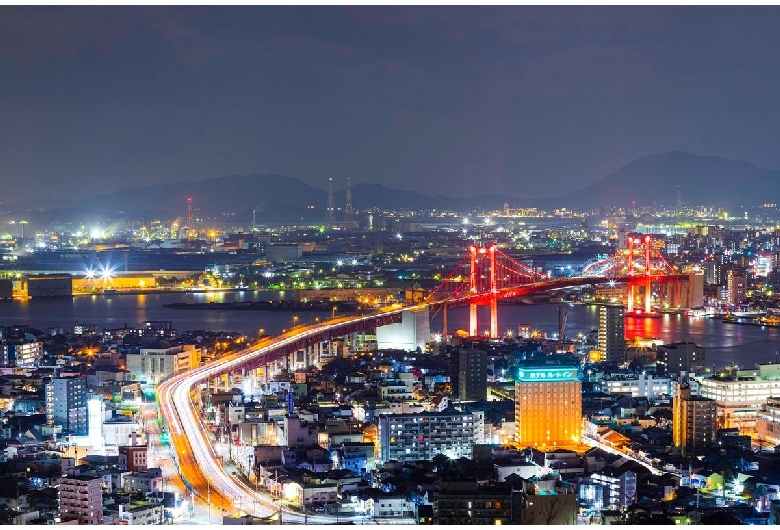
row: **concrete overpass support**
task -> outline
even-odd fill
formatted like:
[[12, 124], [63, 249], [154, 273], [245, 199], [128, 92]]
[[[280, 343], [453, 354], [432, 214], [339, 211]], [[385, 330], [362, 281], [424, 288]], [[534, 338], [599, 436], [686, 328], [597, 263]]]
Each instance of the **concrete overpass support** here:
[[307, 347], [307, 353], [306, 366], [315, 366], [319, 368], [321, 364], [320, 358], [321, 359], [323, 348], [323, 342], [318, 342], [314, 344]]

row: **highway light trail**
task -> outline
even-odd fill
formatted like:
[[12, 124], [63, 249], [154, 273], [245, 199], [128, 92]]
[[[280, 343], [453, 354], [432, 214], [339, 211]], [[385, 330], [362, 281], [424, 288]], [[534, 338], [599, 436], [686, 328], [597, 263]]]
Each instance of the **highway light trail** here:
[[[308, 326], [293, 330], [273, 339], [263, 339], [253, 346], [189, 371], [177, 374], [160, 383], [157, 390], [162, 415], [169, 430], [171, 444], [175, 451], [177, 467], [184, 482], [202, 499], [215, 508], [231, 511], [238, 504], [247, 511], [245, 507], [254, 506], [254, 516], [266, 517], [280, 510], [271, 497], [258, 492], [225, 470], [211, 443], [208, 431], [194, 405], [193, 392], [199, 392], [201, 384], [229, 372], [240, 369], [250, 361], [262, 360], [304, 338], [320, 334], [324, 331], [333, 330], [335, 335], [341, 327], [355, 323], [369, 321], [378, 317], [400, 313], [409, 308], [387, 310], [367, 316], [342, 317], [335, 321]], [[335, 518], [324, 516], [308, 516], [310, 522], [332, 522]], [[297, 512], [287, 511], [288, 514], [302, 518]]]

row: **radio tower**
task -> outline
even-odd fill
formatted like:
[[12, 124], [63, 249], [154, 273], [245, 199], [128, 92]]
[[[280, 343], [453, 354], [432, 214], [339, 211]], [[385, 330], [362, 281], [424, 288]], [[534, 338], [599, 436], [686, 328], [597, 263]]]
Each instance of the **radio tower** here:
[[352, 196], [351, 187], [351, 180], [347, 178], [346, 198], [345, 215], [345, 222], [350, 225], [354, 222], [353, 216]]
[[335, 223], [335, 206], [333, 192], [333, 182], [332, 178], [329, 178], [329, 185], [327, 201], [326, 218], [326, 223], [331, 224], [331, 225]]
[[192, 197], [188, 196], [187, 199], [187, 232], [186, 237], [189, 238], [189, 235], [192, 229], [192, 215], [193, 217], [192, 208]]

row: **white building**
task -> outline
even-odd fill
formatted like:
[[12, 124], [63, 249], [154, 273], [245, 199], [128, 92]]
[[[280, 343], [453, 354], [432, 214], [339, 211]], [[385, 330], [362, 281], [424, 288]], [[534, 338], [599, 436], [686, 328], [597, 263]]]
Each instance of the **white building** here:
[[160, 341], [151, 347], [141, 348], [139, 354], [127, 354], [127, 369], [132, 380], [143, 381], [150, 383], [157, 383], [168, 376], [195, 368], [199, 366], [202, 352], [193, 345], [171, 345], [164, 341]]
[[422, 308], [416, 308], [402, 313], [402, 322], [378, 327], [376, 336], [379, 349], [399, 349], [409, 351], [413, 351], [419, 348], [423, 352], [431, 338], [430, 327], [429, 308], [426, 306]]
[[594, 473], [590, 477], [589, 483], [602, 485], [604, 498], [603, 505], [615, 509], [624, 509], [635, 502], [636, 496], [637, 484], [636, 480], [637, 476], [633, 471], [610, 467], [607, 467], [602, 470]]
[[413, 399], [413, 381], [401, 379], [386, 379], [379, 384], [378, 388], [381, 401], [407, 401]]
[[102, 431], [104, 442], [106, 446], [116, 446], [133, 445], [134, 440], [138, 443], [142, 443], [142, 429], [140, 423], [127, 416], [118, 416], [104, 421], [102, 427]]
[[671, 395], [673, 388], [671, 379], [666, 377], [655, 377], [651, 374], [639, 374], [638, 376], [621, 378], [612, 380], [600, 380], [598, 384], [601, 391], [611, 394], [629, 394], [633, 397], [646, 397], [649, 399], [653, 399], [660, 395]]
[[700, 396], [715, 400], [717, 404], [717, 428], [739, 428], [741, 433], [749, 435], [755, 432], [758, 412], [766, 405], [768, 398], [775, 396], [780, 396], [780, 365], [774, 364], [759, 364], [755, 369], [739, 370], [733, 375], [725, 378], [703, 378], [699, 380], [701, 385]]
[[137, 525], [159, 525], [165, 523], [165, 517], [164, 508], [162, 504], [154, 502], [149, 502], [139, 505], [128, 505], [120, 504], [119, 509], [118, 524]]
[[767, 401], [764, 407], [757, 413], [756, 428], [757, 440], [764, 445], [775, 446], [780, 445], [780, 397], [770, 397]]
[[133, 472], [123, 475], [122, 489], [127, 492], [139, 491], [143, 493], [162, 491], [163, 477], [160, 468], [151, 468], [143, 472]]
[[385, 415], [379, 417], [378, 433], [380, 462], [391, 460], [405, 461], [428, 460], [439, 454], [444, 454], [454, 459], [462, 457], [471, 458], [474, 444], [484, 444], [484, 412], [469, 412], [453, 411], [448, 412], [409, 414]]
[[39, 363], [43, 356], [43, 343], [39, 341], [31, 341], [33, 342], [13, 343], [8, 343], [0, 344], [0, 365], [5, 366], [32, 366]]
[[414, 515], [414, 501], [407, 499], [406, 495], [402, 494], [386, 494], [374, 500], [369, 509], [372, 510], [373, 517], [378, 518], [394, 518], [396, 519], [410, 517]]

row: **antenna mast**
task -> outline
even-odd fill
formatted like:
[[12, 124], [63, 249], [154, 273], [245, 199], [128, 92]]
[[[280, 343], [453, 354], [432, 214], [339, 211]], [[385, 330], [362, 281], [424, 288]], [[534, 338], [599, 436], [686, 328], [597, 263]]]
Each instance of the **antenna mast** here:
[[327, 200], [326, 217], [326, 222], [329, 224], [335, 224], [335, 206], [333, 194], [333, 179], [329, 177], [329, 184]]
[[353, 216], [352, 193], [351, 186], [351, 182], [350, 178], [347, 178], [346, 198], [345, 215], [345, 222], [350, 225], [354, 222]]

